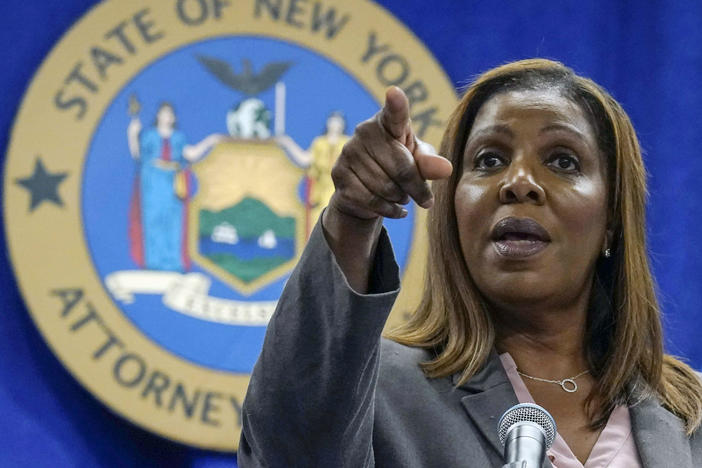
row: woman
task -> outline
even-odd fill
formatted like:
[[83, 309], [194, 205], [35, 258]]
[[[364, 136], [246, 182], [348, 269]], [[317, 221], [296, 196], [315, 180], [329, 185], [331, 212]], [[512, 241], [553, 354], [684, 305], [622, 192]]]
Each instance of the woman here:
[[306, 233], [308, 238], [311, 230], [311, 220], [316, 220], [329, 201], [334, 191], [334, 186], [331, 177], [331, 169], [341, 152], [344, 145], [350, 138], [345, 134], [346, 122], [344, 115], [339, 111], [332, 111], [326, 119], [324, 133], [314, 138], [308, 150], [304, 150], [297, 145], [293, 139], [286, 135], [277, 135], [276, 140], [297, 163], [307, 167], [305, 202], [307, 214]]
[[[504, 65], [481, 75], [466, 92], [449, 123], [440, 152], [449, 164], [416, 139], [409, 124], [407, 100], [399, 89], [388, 90], [384, 109], [374, 118], [359, 125], [333, 170], [336, 191], [281, 299], [252, 378], [244, 408], [239, 460], [242, 466], [502, 466], [496, 425], [500, 414], [519, 401], [535, 401], [554, 415], [560, 435], [544, 466], [608, 466], [631, 467], [701, 466], [702, 442], [694, 436], [702, 419], [702, 385], [690, 367], [663, 353], [659, 312], [646, 256], [644, 216], [645, 174], [635, 133], [623, 109], [598, 86], [555, 61], [529, 60]], [[430, 249], [423, 300], [410, 322], [386, 340], [379, 337], [399, 285], [397, 268], [381, 225], [382, 217], [401, 217], [410, 198], [429, 210]], [[437, 179], [431, 190], [425, 179]]]
[[143, 132], [138, 116], [134, 115], [127, 129], [128, 144], [132, 157], [139, 162], [139, 171], [130, 208], [130, 251], [134, 260], [140, 267], [153, 270], [186, 271], [190, 268], [187, 237], [188, 225], [187, 215], [189, 198], [191, 194], [189, 165], [198, 160], [224, 137], [217, 134], [210, 135], [195, 145], [187, 145], [185, 135], [176, 128], [176, 111], [170, 103], [165, 102], [159, 105], [153, 127]]
[[331, 176], [331, 168], [339, 155], [344, 144], [348, 141], [348, 137], [344, 133], [346, 125], [344, 116], [339, 112], [332, 112], [326, 120], [325, 133], [317, 137], [312, 141], [309, 151], [311, 156], [311, 160], [308, 174], [310, 178], [314, 183], [310, 189], [309, 202], [314, 207], [328, 203], [329, 200], [334, 191]]

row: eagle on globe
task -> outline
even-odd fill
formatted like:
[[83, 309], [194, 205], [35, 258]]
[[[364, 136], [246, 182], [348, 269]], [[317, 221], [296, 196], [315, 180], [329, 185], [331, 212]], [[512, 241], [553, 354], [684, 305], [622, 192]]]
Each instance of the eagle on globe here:
[[231, 137], [239, 139], [264, 139], [271, 138], [271, 124], [272, 118], [270, 110], [266, 108], [264, 102], [255, 96], [274, 86], [291, 66], [293, 62], [272, 62], [265, 64], [259, 72], [255, 72], [249, 59], [242, 59], [242, 72], [236, 73], [231, 64], [223, 60], [198, 54], [197, 60], [224, 85], [247, 96], [228, 111], [226, 118], [226, 126]]

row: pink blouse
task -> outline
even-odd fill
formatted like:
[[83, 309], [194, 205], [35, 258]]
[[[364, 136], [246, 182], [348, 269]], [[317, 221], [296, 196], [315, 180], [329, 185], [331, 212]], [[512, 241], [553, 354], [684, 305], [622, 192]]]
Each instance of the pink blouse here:
[[[589, 456], [584, 465], [577, 459], [559, 433], [547, 454], [555, 468], [642, 468], [642, 464], [633, 438], [629, 411], [627, 406], [618, 406], [612, 413], [606, 425], [600, 434]], [[518, 372], [516, 365], [509, 353], [503, 353], [499, 357], [520, 403], [535, 403], [532, 397]]]

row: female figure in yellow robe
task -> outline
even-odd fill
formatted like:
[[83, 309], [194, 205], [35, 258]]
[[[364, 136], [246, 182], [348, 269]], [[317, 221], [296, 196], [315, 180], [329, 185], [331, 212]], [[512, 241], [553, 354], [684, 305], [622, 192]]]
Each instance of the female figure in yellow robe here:
[[334, 111], [327, 117], [325, 129], [325, 133], [315, 138], [307, 151], [302, 150], [288, 135], [277, 136], [276, 140], [299, 165], [307, 166], [307, 187], [305, 201], [308, 213], [308, 228], [313, 225], [323, 209], [328, 203], [334, 191], [334, 187], [331, 175], [331, 170], [341, 152], [342, 148], [349, 138], [345, 133], [346, 121], [342, 113], [338, 111]]
[[313, 140], [309, 149], [311, 160], [307, 173], [311, 183], [309, 191], [309, 203], [312, 207], [319, 208], [326, 206], [334, 191], [334, 186], [331, 177], [331, 169], [341, 152], [343, 146], [350, 138], [344, 134], [346, 123], [343, 115], [339, 112], [333, 112], [326, 120], [326, 133], [317, 137]]

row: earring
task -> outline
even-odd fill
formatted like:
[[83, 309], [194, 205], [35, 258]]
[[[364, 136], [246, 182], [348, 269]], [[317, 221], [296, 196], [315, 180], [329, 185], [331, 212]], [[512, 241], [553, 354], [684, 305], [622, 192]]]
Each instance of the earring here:
[[611, 252], [610, 248], [606, 248], [604, 252], [604, 257], [606, 258], [610, 258], [611, 256]]

